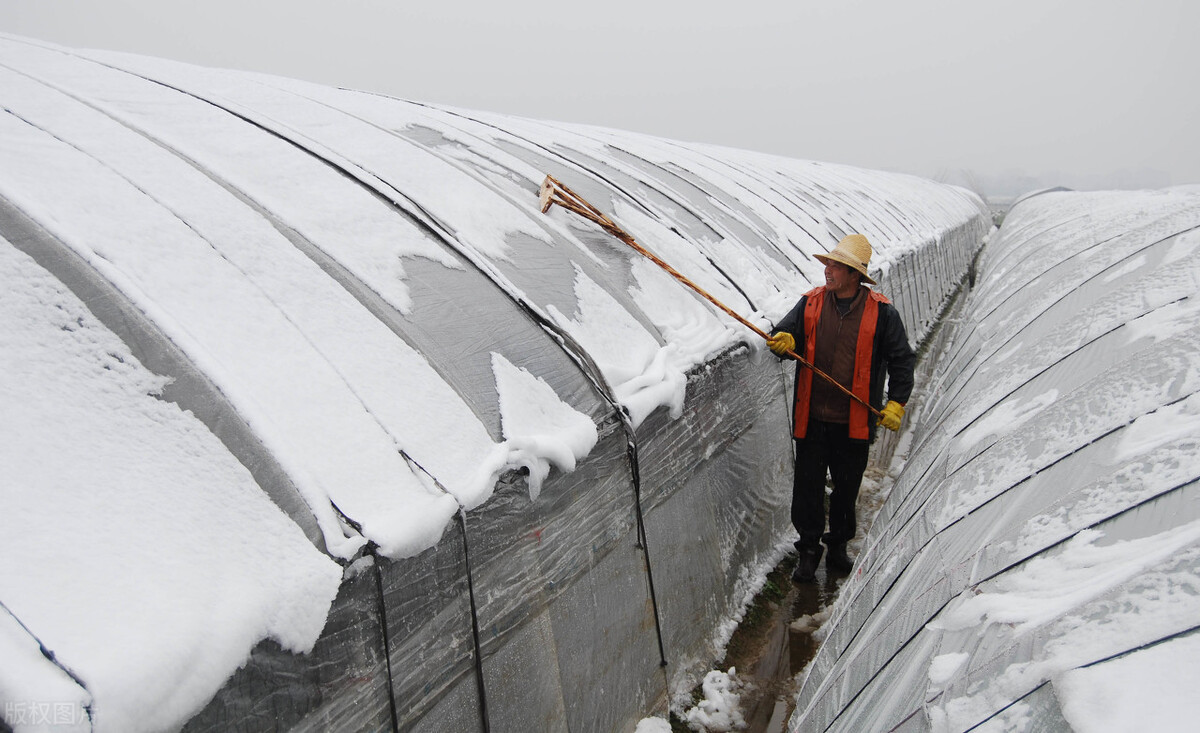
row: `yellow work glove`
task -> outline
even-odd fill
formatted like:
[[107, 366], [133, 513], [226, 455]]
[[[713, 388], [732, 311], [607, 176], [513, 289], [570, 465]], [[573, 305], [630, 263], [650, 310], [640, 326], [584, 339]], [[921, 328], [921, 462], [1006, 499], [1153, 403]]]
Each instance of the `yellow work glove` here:
[[902, 418], [905, 412], [905, 407], [901, 404], [893, 400], [889, 400], [883, 409], [877, 423], [890, 430], [894, 431], [898, 431], [900, 427]]
[[768, 338], [767, 343], [771, 351], [777, 355], [783, 356], [789, 351], [794, 351], [796, 343], [794, 338], [789, 332], [777, 332]]

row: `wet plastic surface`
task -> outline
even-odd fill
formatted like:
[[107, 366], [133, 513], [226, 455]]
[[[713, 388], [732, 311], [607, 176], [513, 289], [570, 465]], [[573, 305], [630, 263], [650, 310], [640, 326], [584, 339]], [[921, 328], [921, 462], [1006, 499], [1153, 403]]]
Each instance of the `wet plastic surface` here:
[[[1195, 232], [1200, 225], [1200, 197], [1149, 193], [1061, 194], [1039, 196], [1015, 207], [980, 261], [980, 279], [942, 361], [907, 464], [871, 530], [859, 580], [847, 587], [799, 700], [790, 730], [927, 730], [968, 708], [973, 717], [954, 719], [953, 728], [1001, 720], [1021, 731], [1062, 720], [1047, 679], [1033, 672], [1026, 679], [1016, 670], [1053, 668], [1075, 629], [1107, 624], [1113, 630], [1102, 644], [1083, 645], [1069, 665], [1083, 665], [1186, 632], [1168, 611], [1172, 602], [1154, 579], [1195, 577], [1195, 551], [1153, 565], [1096, 600], [1086, 597], [1030, 629], [1015, 631], [1012, 624], [988, 623], [943, 631], [934, 623], [979, 594], [1004, 592], [1014, 575], [1055, 559], [1093, 532], [1101, 533], [1100, 545], [1164, 535], [1197, 519], [1195, 499], [1200, 466], [1194, 458], [1195, 432], [1136, 439], [1138, 422], [1186, 410], [1200, 388], [1200, 338], [1194, 318], [1172, 319], [1173, 309], [1196, 293]], [[962, 655], [961, 672], [934, 684], [931, 669], [948, 655]], [[1009, 704], [1032, 710], [1027, 720], [1006, 719]], [[1142, 632], [1117, 633], [1126, 623]]]

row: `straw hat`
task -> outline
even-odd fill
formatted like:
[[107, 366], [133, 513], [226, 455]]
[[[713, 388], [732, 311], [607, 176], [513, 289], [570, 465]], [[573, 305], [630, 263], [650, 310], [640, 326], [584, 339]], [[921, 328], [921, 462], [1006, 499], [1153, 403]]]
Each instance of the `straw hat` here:
[[867, 273], [869, 262], [872, 255], [872, 248], [866, 237], [860, 234], [851, 234], [841, 239], [833, 250], [827, 254], [818, 254], [813, 256], [824, 264], [828, 264], [832, 261], [845, 265], [861, 274], [864, 282], [871, 284], [877, 284]]

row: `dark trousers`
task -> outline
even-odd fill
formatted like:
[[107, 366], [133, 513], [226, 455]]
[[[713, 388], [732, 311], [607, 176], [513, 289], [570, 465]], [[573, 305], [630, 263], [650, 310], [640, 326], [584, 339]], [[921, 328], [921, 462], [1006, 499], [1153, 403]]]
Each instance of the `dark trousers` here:
[[[868, 441], [851, 440], [848, 436], [848, 425], [815, 421], [810, 421], [805, 439], [796, 440], [796, 450], [791, 519], [800, 537], [797, 548], [816, 547], [820, 539], [830, 546], [847, 542], [855, 537], [856, 527], [855, 507], [863, 475], [867, 464], [869, 447]], [[827, 472], [832, 480], [833, 487], [829, 508], [829, 533], [825, 533], [825, 489]]]

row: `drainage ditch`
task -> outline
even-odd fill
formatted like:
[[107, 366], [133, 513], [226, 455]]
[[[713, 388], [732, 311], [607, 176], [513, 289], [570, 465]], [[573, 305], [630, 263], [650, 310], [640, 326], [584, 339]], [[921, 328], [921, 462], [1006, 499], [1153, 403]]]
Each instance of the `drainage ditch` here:
[[[793, 711], [794, 701], [803, 678], [801, 674], [815, 656], [819, 643], [815, 634], [824, 623], [847, 576], [828, 572], [823, 561], [819, 567], [815, 583], [793, 583], [790, 577], [798, 556], [791, 552], [769, 573], [762, 589], [745, 613], [742, 621], [730, 640], [721, 666], [726, 669], [734, 667], [742, 684], [741, 709], [749, 733], [779, 733], [786, 730], [786, 724]], [[850, 545], [852, 559], [860, 550], [863, 536], [886, 496], [892, 482], [884, 470], [872, 467], [866, 473], [859, 499], [860, 533]]]

